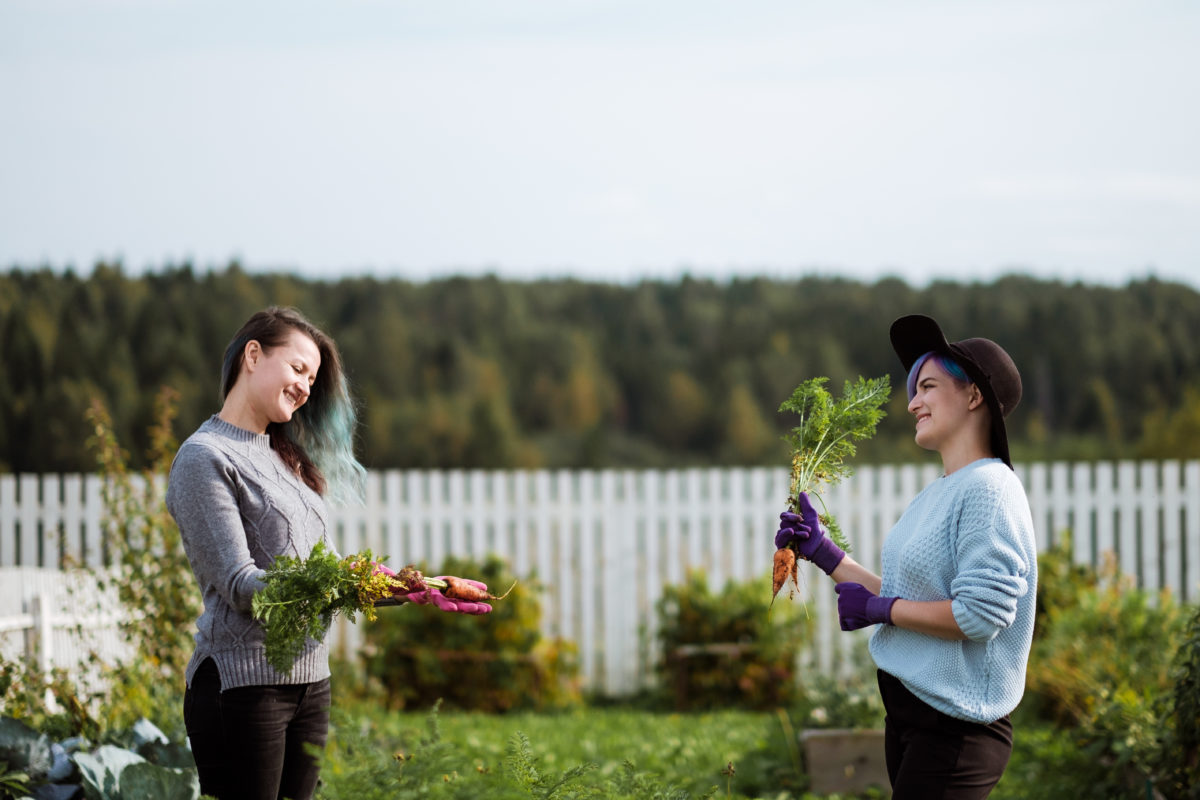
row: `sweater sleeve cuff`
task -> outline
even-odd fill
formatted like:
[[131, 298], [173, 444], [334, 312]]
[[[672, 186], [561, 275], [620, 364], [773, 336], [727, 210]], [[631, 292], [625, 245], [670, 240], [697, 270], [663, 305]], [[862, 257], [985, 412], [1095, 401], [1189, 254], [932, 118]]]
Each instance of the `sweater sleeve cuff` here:
[[951, 607], [955, 621], [968, 640], [979, 642], [987, 642], [994, 638], [1000, 630], [997, 626], [989, 623], [978, 615], [970, 612], [965, 603], [958, 599], [953, 599]]

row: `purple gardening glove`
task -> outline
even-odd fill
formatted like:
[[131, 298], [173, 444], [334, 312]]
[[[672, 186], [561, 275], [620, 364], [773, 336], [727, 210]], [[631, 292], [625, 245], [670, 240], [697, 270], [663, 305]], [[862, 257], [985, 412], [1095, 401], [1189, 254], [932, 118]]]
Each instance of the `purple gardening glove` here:
[[780, 514], [780, 527], [775, 537], [776, 549], [791, 546], [804, 558], [812, 562], [827, 574], [831, 574], [837, 567], [845, 556], [845, 552], [828, 537], [820, 526], [819, 518], [806, 493], [801, 492], [798, 499], [801, 513], [797, 514], [789, 510]]
[[[489, 603], [453, 599], [445, 596], [440, 589], [426, 587], [425, 590], [413, 592], [403, 595], [408, 602], [421, 605], [426, 604], [431, 604], [443, 611], [476, 615], [488, 614], [493, 609]], [[481, 590], [486, 592], [487, 588], [486, 584], [471, 579], [457, 579], [465, 582]], [[445, 580], [446, 576], [437, 576], [437, 580]]]
[[845, 582], [834, 585], [838, 596], [838, 611], [842, 631], [851, 631], [875, 624], [892, 624], [891, 609], [898, 597], [882, 597], [873, 593], [858, 583]]

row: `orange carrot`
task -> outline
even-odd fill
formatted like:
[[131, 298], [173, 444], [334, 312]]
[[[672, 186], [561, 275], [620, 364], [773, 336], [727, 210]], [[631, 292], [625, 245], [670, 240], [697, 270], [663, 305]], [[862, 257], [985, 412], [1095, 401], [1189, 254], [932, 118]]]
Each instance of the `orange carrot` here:
[[773, 561], [772, 594], [772, 600], [777, 595], [788, 579], [792, 578], [793, 586], [796, 587], [797, 569], [797, 562], [795, 552], [789, 547], [778, 548], [775, 553]]
[[445, 597], [453, 599], [476, 602], [480, 602], [503, 599], [508, 593], [500, 596], [496, 596], [461, 578], [453, 577], [446, 577], [443, 579], [448, 586], [442, 591]]
[[473, 602], [481, 602], [504, 599], [513, 588], [501, 595], [497, 596], [477, 587], [469, 581], [462, 578], [450, 576], [439, 579], [426, 577], [414, 565], [408, 565], [396, 573], [394, 580], [408, 592], [435, 589], [440, 591], [448, 598]]

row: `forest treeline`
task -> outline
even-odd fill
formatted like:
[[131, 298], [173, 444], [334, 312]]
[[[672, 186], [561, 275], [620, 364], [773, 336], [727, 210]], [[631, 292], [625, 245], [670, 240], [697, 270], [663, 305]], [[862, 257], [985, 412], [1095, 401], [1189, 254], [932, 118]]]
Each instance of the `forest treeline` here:
[[903, 463], [928, 457], [913, 444], [899, 365], [888, 344], [888, 327], [896, 316], [918, 312], [936, 316], [951, 337], [986, 336], [1003, 343], [1023, 371], [1026, 396], [1008, 422], [1015, 460], [1197, 457], [1200, 453], [1200, 293], [1185, 285], [1148, 279], [1111, 287], [1043, 280], [1016, 274], [987, 283], [937, 282], [917, 289], [894, 277], [869, 283], [827, 277], [651, 280], [626, 285], [562, 279], [530, 281], [457, 277], [418, 282], [360, 277], [325, 280], [247, 272], [236, 264], [203, 272], [184, 265], [132, 276], [117, 265], [98, 263], [88, 275], [44, 268], [0, 272], [0, 472], [74, 472], [94, 469], [85, 411], [94, 397], [103, 400], [135, 463], [141, 457], [155, 396], [164, 384], [180, 392], [176, 433], [183, 438], [217, 408], [221, 354], [235, 330], [253, 311], [272, 304], [296, 306], [338, 341], [362, 416], [357, 451], [368, 468], [631, 467], [785, 464], [787, 451], [780, 437], [793, 421], [776, 410], [795, 385], [823, 374], [839, 389], [845, 379], [890, 374], [895, 390], [877, 437], [859, 448], [862, 460]]

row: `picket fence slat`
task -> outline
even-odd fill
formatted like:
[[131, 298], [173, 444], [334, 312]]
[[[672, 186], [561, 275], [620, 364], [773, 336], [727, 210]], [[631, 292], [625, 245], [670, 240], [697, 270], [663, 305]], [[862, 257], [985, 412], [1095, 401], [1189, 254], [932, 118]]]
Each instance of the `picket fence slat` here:
[[16, 498], [16, 475], [0, 475], [0, 567], [15, 566], [16, 520], [19, 509]]
[[1200, 585], [1200, 462], [1195, 461], [1187, 463], [1184, 495], [1184, 524], [1183, 537], [1185, 545], [1184, 555], [1186, 578], [1179, 595], [1194, 601], [1196, 588]]
[[[780, 467], [716, 469], [569, 471], [400, 470], [367, 473], [365, 507], [329, 509], [334, 542], [343, 553], [369, 547], [393, 566], [420, 562], [436, 574], [449, 555], [481, 559], [493, 554], [505, 560], [519, 581], [535, 579], [542, 591], [542, 634], [575, 641], [586, 686], [612, 695], [634, 691], [650, 683], [658, 656], [656, 607], [666, 586], [683, 583], [691, 569], [704, 569], [714, 590], [727, 581], [764, 577], [769, 572], [775, 527], [789, 491], [789, 473]], [[1039, 549], [1059, 545], [1070, 534], [1072, 558], [1078, 563], [1098, 566], [1109, 557], [1142, 588], [1168, 590], [1186, 603], [1200, 600], [1200, 459], [1185, 462], [1018, 463], [1017, 471], [1029, 495]], [[96, 475], [0, 475], [0, 566], [58, 569], [68, 564], [101, 566], [104, 561], [102, 483]], [[878, 571], [881, 542], [914, 494], [939, 476], [938, 465], [864, 466], [824, 495], [830, 511], [840, 520], [858, 560]], [[837, 628], [835, 594], [819, 574], [807, 571], [795, 602], [805, 603], [813, 631], [803, 659], [822, 670], [853, 670], [867, 634], [844, 635]], [[338, 626], [335, 643], [347, 655], [362, 645], [363, 626]], [[23, 610], [0, 608], [0, 618]]]

